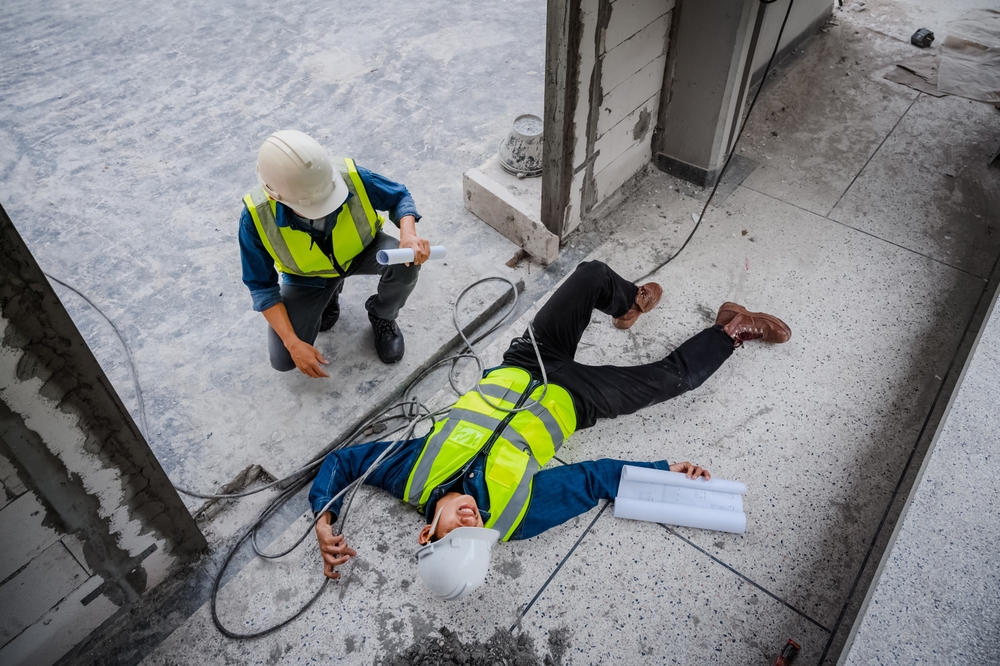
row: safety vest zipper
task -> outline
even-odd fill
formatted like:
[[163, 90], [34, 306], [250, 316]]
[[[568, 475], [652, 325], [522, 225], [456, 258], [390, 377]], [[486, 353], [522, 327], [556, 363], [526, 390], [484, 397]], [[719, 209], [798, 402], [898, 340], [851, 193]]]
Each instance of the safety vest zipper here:
[[[440, 488], [448, 488], [460, 478], [462, 478], [478, 457], [485, 451], [488, 456], [490, 450], [512, 419], [516, 416], [516, 412], [510, 412], [499, 424], [492, 434], [487, 440], [476, 454], [472, 456], [466, 464], [454, 475], [438, 486]], [[515, 403], [514, 409], [521, 407], [531, 393], [539, 384], [533, 377], [529, 382], [528, 386]]]
[[[511, 420], [517, 415], [514, 411], [508, 413], [504, 420], [500, 423], [491, 436], [483, 446], [479, 453], [485, 450], [489, 455], [489, 451], [503, 432]], [[517, 409], [522, 406], [530, 394], [537, 385], [536, 380], [532, 378], [527, 387], [516, 402], [514, 408]]]

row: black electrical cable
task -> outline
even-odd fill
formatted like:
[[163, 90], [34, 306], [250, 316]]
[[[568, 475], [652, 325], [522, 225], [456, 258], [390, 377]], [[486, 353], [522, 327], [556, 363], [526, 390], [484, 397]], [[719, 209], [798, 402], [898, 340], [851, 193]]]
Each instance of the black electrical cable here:
[[[389, 434], [405, 430], [404, 434], [392, 441], [360, 478], [350, 484], [328, 502], [324, 509], [316, 513], [309, 526], [292, 546], [279, 553], [266, 553], [257, 541], [258, 533], [270, 517], [305, 486], [327, 454], [320, 455], [287, 476], [249, 491], [216, 494], [195, 492], [173, 484], [179, 492], [202, 499], [237, 499], [255, 494], [276, 486], [284, 486], [284, 490], [269, 502], [228, 552], [214, 578], [211, 599], [211, 616], [218, 631], [231, 639], [251, 639], [270, 634], [300, 617], [322, 594], [331, 579], [325, 577], [323, 583], [304, 605], [280, 622], [257, 632], [239, 633], [226, 628], [217, 613], [218, 594], [225, 573], [239, 549], [250, 539], [255, 554], [266, 559], [276, 559], [286, 556], [303, 543], [328, 507], [347, 492], [351, 493], [340, 512], [336, 534], [342, 534], [357, 490], [402, 441], [410, 439], [420, 421], [430, 420], [432, 431], [435, 417], [448, 412], [451, 406], [431, 413], [424, 405], [407, 396], [432, 370], [446, 363], [452, 363], [448, 378], [452, 389], [462, 395], [454, 377], [455, 365], [463, 358], [473, 358], [482, 372], [483, 364], [472, 347], [501, 327], [517, 308], [518, 288], [509, 278], [489, 277], [474, 282], [461, 292], [453, 307], [453, 322], [465, 346], [460, 352], [432, 364], [409, 383], [403, 393], [403, 400], [381, 410], [367, 419], [346, 436], [332, 443], [329, 450], [333, 451], [349, 445], [374, 424], [397, 418], [407, 420], [407, 424]], [[490, 328], [470, 341], [459, 324], [457, 314], [461, 299], [474, 287], [493, 280], [506, 282], [512, 289], [511, 305]], [[145, 410], [137, 368], [129, 345], [120, 329], [91, 299], [71, 285], [46, 273], [47, 277], [78, 295], [109, 323], [126, 351], [138, 404], [143, 433], [148, 437]], [[542, 370], [546, 391], [548, 384], [540, 353], [529, 322], [528, 331], [536, 356]], [[402, 415], [388, 416], [390, 411], [401, 408]], [[501, 411], [514, 411], [492, 403], [487, 402]]]
[[[218, 595], [225, 572], [240, 547], [250, 538], [255, 552], [259, 556], [266, 559], [277, 559], [287, 555], [299, 547], [312, 531], [324, 512], [340, 497], [351, 489], [351, 494], [341, 512], [337, 534], [342, 534], [352, 500], [358, 489], [368, 477], [397, 446], [401, 442], [409, 439], [418, 423], [431, 415], [427, 414], [411, 420], [403, 435], [397, 438], [386, 448], [361, 477], [350, 484], [329, 500], [323, 510], [317, 512], [309, 526], [291, 546], [281, 552], [272, 554], [264, 552], [257, 543], [257, 534], [266, 521], [289, 499], [301, 490], [308, 479], [303, 480], [287, 489], [267, 506], [228, 553], [214, 579], [210, 604], [213, 623], [220, 632], [229, 638], [242, 640], [258, 638], [269, 634], [292, 622], [306, 612], [322, 594], [331, 579], [326, 578], [314, 594], [295, 612], [278, 623], [256, 632], [240, 633], [230, 630], [223, 625], [218, 613]], [[382, 414], [368, 420], [372, 422]]]
[[[448, 381], [457, 393], [462, 393], [456, 385], [454, 374], [457, 363], [463, 358], [474, 358], [481, 372], [484, 366], [472, 347], [499, 328], [516, 309], [518, 293], [516, 285], [508, 279], [493, 277], [477, 281], [462, 291], [454, 305], [453, 321], [466, 347], [461, 352], [431, 365], [418, 375], [403, 391], [404, 401], [390, 406], [367, 420], [347, 437], [342, 438], [330, 451], [349, 445], [362, 432], [393, 409], [420, 404], [407, 398], [412, 389], [434, 369], [446, 363], [452, 363]], [[324, 512], [317, 513], [310, 525], [290, 548], [276, 554], [265, 553], [256, 541], [259, 530], [274, 513], [306, 485], [314, 468], [322, 463], [324, 456], [319, 456], [291, 474], [257, 489], [240, 493], [216, 494], [198, 493], [175, 486], [179, 491], [192, 496], [210, 499], [233, 499], [251, 495], [281, 484], [290, 483], [279, 496], [272, 500], [239, 539], [227, 555], [214, 579], [211, 600], [211, 615], [216, 628], [225, 636], [235, 639], [249, 639], [261, 637], [282, 628], [302, 615], [322, 595], [330, 580], [326, 577], [318, 589], [302, 607], [281, 622], [257, 632], [243, 634], [231, 631], [223, 626], [217, 612], [217, 597], [225, 571], [242, 545], [250, 538], [256, 554], [266, 559], [276, 559], [291, 553], [306, 539]], [[458, 306], [463, 296], [473, 287], [491, 280], [500, 280], [512, 285], [513, 295], [511, 306], [491, 328], [470, 342], [457, 321]], [[729, 165], [772, 67], [794, 2], [790, 0], [771, 55], [765, 68], [763, 77], [747, 110], [728, 156], [693, 228], [678, 251], [636, 282], [642, 281], [660, 270], [683, 252], [698, 229]], [[431, 413], [420, 405], [425, 414], [404, 413], [403, 418], [409, 419], [404, 435], [393, 441], [360, 478], [345, 488], [327, 503], [327, 507], [350, 489], [351, 493], [339, 517], [338, 534], [342, 534], [351, 505], [358, 488], [399, 443], [409, 438], [419, 422], [445, 412], [450, 408]], [[126, 351], [136, 395], [143, 434], [148, 436], [145, 408], [136, 366], [131, 349], [119, 328], [96, 304], [74, 287], [46, 273], [48, 278], [79, 295], [111, 325]], [[543, 374], [543, 382], [547, 391], [548, 384], [538, 347], [529, 322], [528, 332]], [[492, 406], [503, 411], [513, 411], [491, 403], [480, 391], [480, 395]], [[777, 0], [758, 0], [763, 5], [773, 4]]]
[[[746, 127], [753, 109], [770, 73], [773, 62], [780, 47], [781, 41], [794, 1], [790, 0], [787, 8], [771, 55], [765, 67], [763, 76], [743, 119], [728, 156], [696, 221], [695, 225], [679, 249], [664, 261], [643, 276], [634, 280], [635, 284], [642, 282], [656, 273], [676, 258], [682, 253], [696, 233], [734, 155], [739, 141]], [[772, 4], [778, 0], [759, 0], [760, 4], [767, 5]], [[752, 57], [748, 66], [752, 66]]]

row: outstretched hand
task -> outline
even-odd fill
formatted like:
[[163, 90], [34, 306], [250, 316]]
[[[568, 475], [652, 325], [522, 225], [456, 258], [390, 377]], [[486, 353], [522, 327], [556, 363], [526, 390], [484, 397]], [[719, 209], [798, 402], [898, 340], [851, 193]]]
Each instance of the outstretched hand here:
[[296, 366], [303, 374], [313, 378], [330, 377], [323, 369], [322, 366], [329, 363], [321, 353], [313, 346], [299, 339], [288, 347], [289, 354]]
[[710, 473], [705, 469], [688, 462], [673, 463], [669, 466], [669, 470], [675, 472], [685, 473], [687, 477], [692, 479], [702, 477], [707, 480], [711, 478]]
[[323, 570], [326, 577], [334, 580], [339, 579], [341, 574], [335, 571], [335, 567], [345, 564], [350, 558], [357, 555], [356, 551], [350, 548], [344, 535], [335, 535], [330, 524], [331, 514], [326, 511], [316, 524], [315, 528], [324, 564]]

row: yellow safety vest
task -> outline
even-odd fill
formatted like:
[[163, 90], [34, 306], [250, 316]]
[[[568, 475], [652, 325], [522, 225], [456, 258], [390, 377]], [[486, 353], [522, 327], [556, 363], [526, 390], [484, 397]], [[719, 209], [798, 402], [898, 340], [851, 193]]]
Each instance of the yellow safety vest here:
[[269, 197], [260, 186], [246, 195], [243, 200], [254, 222], [262, 243], [274, 260], [278, 271], [295, 275], [331, 278], [340, 276], [340, 270], [346, 271], [355, 257], [372, 242], [376, 233], [383, 227], [384, 219], [372, 206], [353, 160], [344, 157], [332, 160], [343, 177], [351, 194], [338, 216], [331, 235], [335, 262], [316, 245], [308, 233], [289, 227], [278, 227], [275, 219], [277, 202]]
[[464, 394], [451, 409], [447, 419], [437, 423], [427, 440], [409, 476], [404, 493], [407, 502], [423, 510], [433, 490], [443, 484], [451, 484], [479, 452], [486, 450], [485, 480], [488, 492], [490, 517], [484, 526], [499, 531], [503, 540], [507, 540], [522, 520], [530, 499], [533, 475], [551, 459], [576, 428], [576, 417], [571, 396], [564, 388], [550, 383], [543, 399], [544, 386], [533, 380], [526, 370], [516, 367], [502, 367], [492, 371], [479, 382], [479, 388], [491, 401], [508, 409], [531, 403], [530, 409], [514, 413], [495, 409], [483, 400], [476, 390]]

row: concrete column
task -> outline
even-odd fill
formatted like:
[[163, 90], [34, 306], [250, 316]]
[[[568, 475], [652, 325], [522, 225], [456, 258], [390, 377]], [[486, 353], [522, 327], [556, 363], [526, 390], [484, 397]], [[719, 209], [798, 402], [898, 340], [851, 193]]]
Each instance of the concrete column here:
[[713, 186], [729, 152], [733, 147], [746, 104], [754, 86], [761, 81], [790, 3], [794, 1], [774, 63], [779, 63], [830, 18], [833, 0], [780, 0], [766, 5], [758, 0], [678, 0], [675, 14], [656, 135], [653, 139], [654, 162], [663, 171], [705, 187]]
[[643, 173], [652, 156], [653, 127], [658, 114], [674, 0], [549, 0], [547, 22], [544, 166], [542, 188], [541, 218], [546, 227], [562, 240], [587, 217], [600, 215], [619, 203], [625, 190]]
[[702, 186], [713, 186], [725, 159], [734, 134], [733, 127], [747, 84], [749, 69], [748, 57], [760, 29], [759, 19], [764, 6], [757, 0], [687, 0], [676, 10], [673, 49], [667, 74], [669, 85], [664, 87], [666, 99], [661, 105], [660, 124], [661, 130], [654, 139], [655, 163], [664, 171]]
[[570, 198], [570, 189], [573, 173], [573, 154], [577, 139], [574, 114], [581, 91], [576, 83], [579, 76], [580, 61], [579, 54], [582, 31], [581, 0], [548, 0], [546, 19], [547, 23], [544, 106], [544, 126], [543, 167], [541, 197], [541, 220], [548, 230], [558, 238], [564, 237], [568, 223], [566, 212]]

